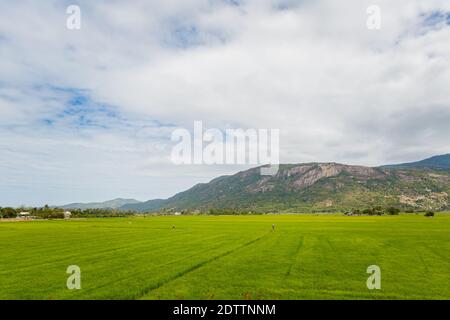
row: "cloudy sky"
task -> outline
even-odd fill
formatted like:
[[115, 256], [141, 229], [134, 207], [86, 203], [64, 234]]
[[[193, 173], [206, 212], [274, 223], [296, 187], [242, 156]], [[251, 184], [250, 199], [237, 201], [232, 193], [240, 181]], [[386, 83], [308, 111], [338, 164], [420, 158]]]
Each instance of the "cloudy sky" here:
[[[272, 128], [280, 130], [280, 162], [331, 161], [367, 165], [376, 165], [414, 160], [450, 152], [450, 2], [446, 0], [381, 0], [377, 1], [353, 0], [270, 0], [60, 1], [17, 1], [0, 1], [0, 206], [59, 204], [80, 201], [101, 201], [118, 197], [136, 198], [140, 200], [169, 196], [200, 182], [205, 182], [218, 175], [232, 173], [239, 169], [235, 166], [174, 165], [169, 159], [172, 147], [171, 134], [178, 127], [191, 130], [196, 119], [211, 128]], [[68, 30], [66, 8], [73, 3], [81, 8], [81, 30]], [[374, 4], [381, 8], [381, 30], [367, 29], [367, 8]]]

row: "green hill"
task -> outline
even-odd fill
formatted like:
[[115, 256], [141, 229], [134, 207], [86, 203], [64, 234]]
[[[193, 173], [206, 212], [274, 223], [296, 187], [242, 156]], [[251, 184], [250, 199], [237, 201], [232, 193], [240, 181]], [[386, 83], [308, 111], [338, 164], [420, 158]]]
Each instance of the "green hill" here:
[[140, 204], [141, 202], [137, 200], [133, 199], [125, 199], [119, 198], [117, 199], [111, 200], [103, 202], [80, 203], [73, 203], [61, 206], [57, 206], [60, 208], [67, 209], [117, 209], [125, 205], [130, 204]]
[[223, 176], [204, 184], [199, 184], [166, 200], [152, 200], [142, 203], [124, 205], [121, 209], [141, 211], [173, 210], [199, 210], [205, 212], [211, 209], [228, 209], [259, 212], [299, 212], [349, 210], [353, 208], [366, 208], [370, 206], [396, 206], [404, 209], [427, 210], [440, 210], [449, 209], [450, 173], [437, 168], [419, 167], [381, 167], [377, 168], [330, 163], [308, 163], [304, 164], [282, 164], [276, 176], [261, 176], [259, 168], [243, 171], [231, 176]]
[[436, 169], [445, 170], [450, 172], [450, 154], [445, 154], [447, 155], [440, 155], [429, 158], [421, 161], [409, 163], [400, 164], [384, 166], [386, 168], [423, 168]]

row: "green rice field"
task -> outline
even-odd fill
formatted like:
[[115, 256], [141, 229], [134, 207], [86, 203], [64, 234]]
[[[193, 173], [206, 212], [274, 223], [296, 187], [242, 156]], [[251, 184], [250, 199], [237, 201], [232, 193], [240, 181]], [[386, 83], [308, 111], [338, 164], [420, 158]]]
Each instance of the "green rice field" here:
[[[438, 214], [433, 218], [426, 218], [422, 215], [383, 216], [379, 217], [330, 215], [197, 216], [168, 216], [11, 222], [0, 222], [0, 299], [450, 299], [450, 214]], [[69, 275], [66, 271], [71, 264], [81, 268], [81, 290], [69, 290], [65, 284]], [[381, 267], [381, 290], [369, 290], [365, 283], [370, 275], [366, 271], [371, 264]]]

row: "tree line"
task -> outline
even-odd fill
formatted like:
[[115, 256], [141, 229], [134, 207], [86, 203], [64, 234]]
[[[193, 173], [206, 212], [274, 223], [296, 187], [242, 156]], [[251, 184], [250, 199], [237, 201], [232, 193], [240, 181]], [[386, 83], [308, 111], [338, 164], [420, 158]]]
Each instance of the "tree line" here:
[[21, 212], [25, 212], [29, 213], [29, 216], [40, 219], [61, 219], [65, 218], [64, 212], [69, 211], [72, 218], [89, 217], [124, 217], [129, 216], [132, 212], [109, 209], [66, 209], [50, 207], [47, 204], [43, 207], [37, 207], [29, 208], [23, 207], [19, 208], [5, 207], [4, 208], [0, 207], [0, 218], [16, 218]]
[[[346, 214], [355, 215], [367, 215], [371, 216], [392, 215], [399, 215], [401, 211], [399, 208], [394, 207], [390, 207], [384, 208], [380, 206], [374, 206], [376, 207], [367, 208], [362, 210], [358, 209], [354, 209]], [[425, 211], [425, 216], [429, 217], [433, 217], [435, 215], [433, 211]], [[405, 213], [413, 213], [415, 212], [411, 210], [406, 210]], [[416, 212], [414, 213], [419, 213], [420, 212]]]

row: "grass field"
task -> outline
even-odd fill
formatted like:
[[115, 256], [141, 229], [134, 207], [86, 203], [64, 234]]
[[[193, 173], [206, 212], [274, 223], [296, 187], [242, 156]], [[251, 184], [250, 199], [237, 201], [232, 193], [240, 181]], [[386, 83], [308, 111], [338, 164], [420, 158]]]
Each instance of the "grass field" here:
[[[99, 219], [60, 221], [0, 222], [0, 299], [450, 299], [450, 214], [440, 214], [433, 218], [414, 215], [371, 217], [348, 217], [333, 215], [200, 216], [196, 217], [158, 217]], [[381, 269], [381, 290], [368, 290], [366, 286], [367, 275], [366, 268], [370, 265], [378, 265]], [[66, 285], [68, 265], [78, 265], [81, 269], [81, 290], [68, 290]], [[271, 231], [272, 223], [276, 225], [276, 231]]]

